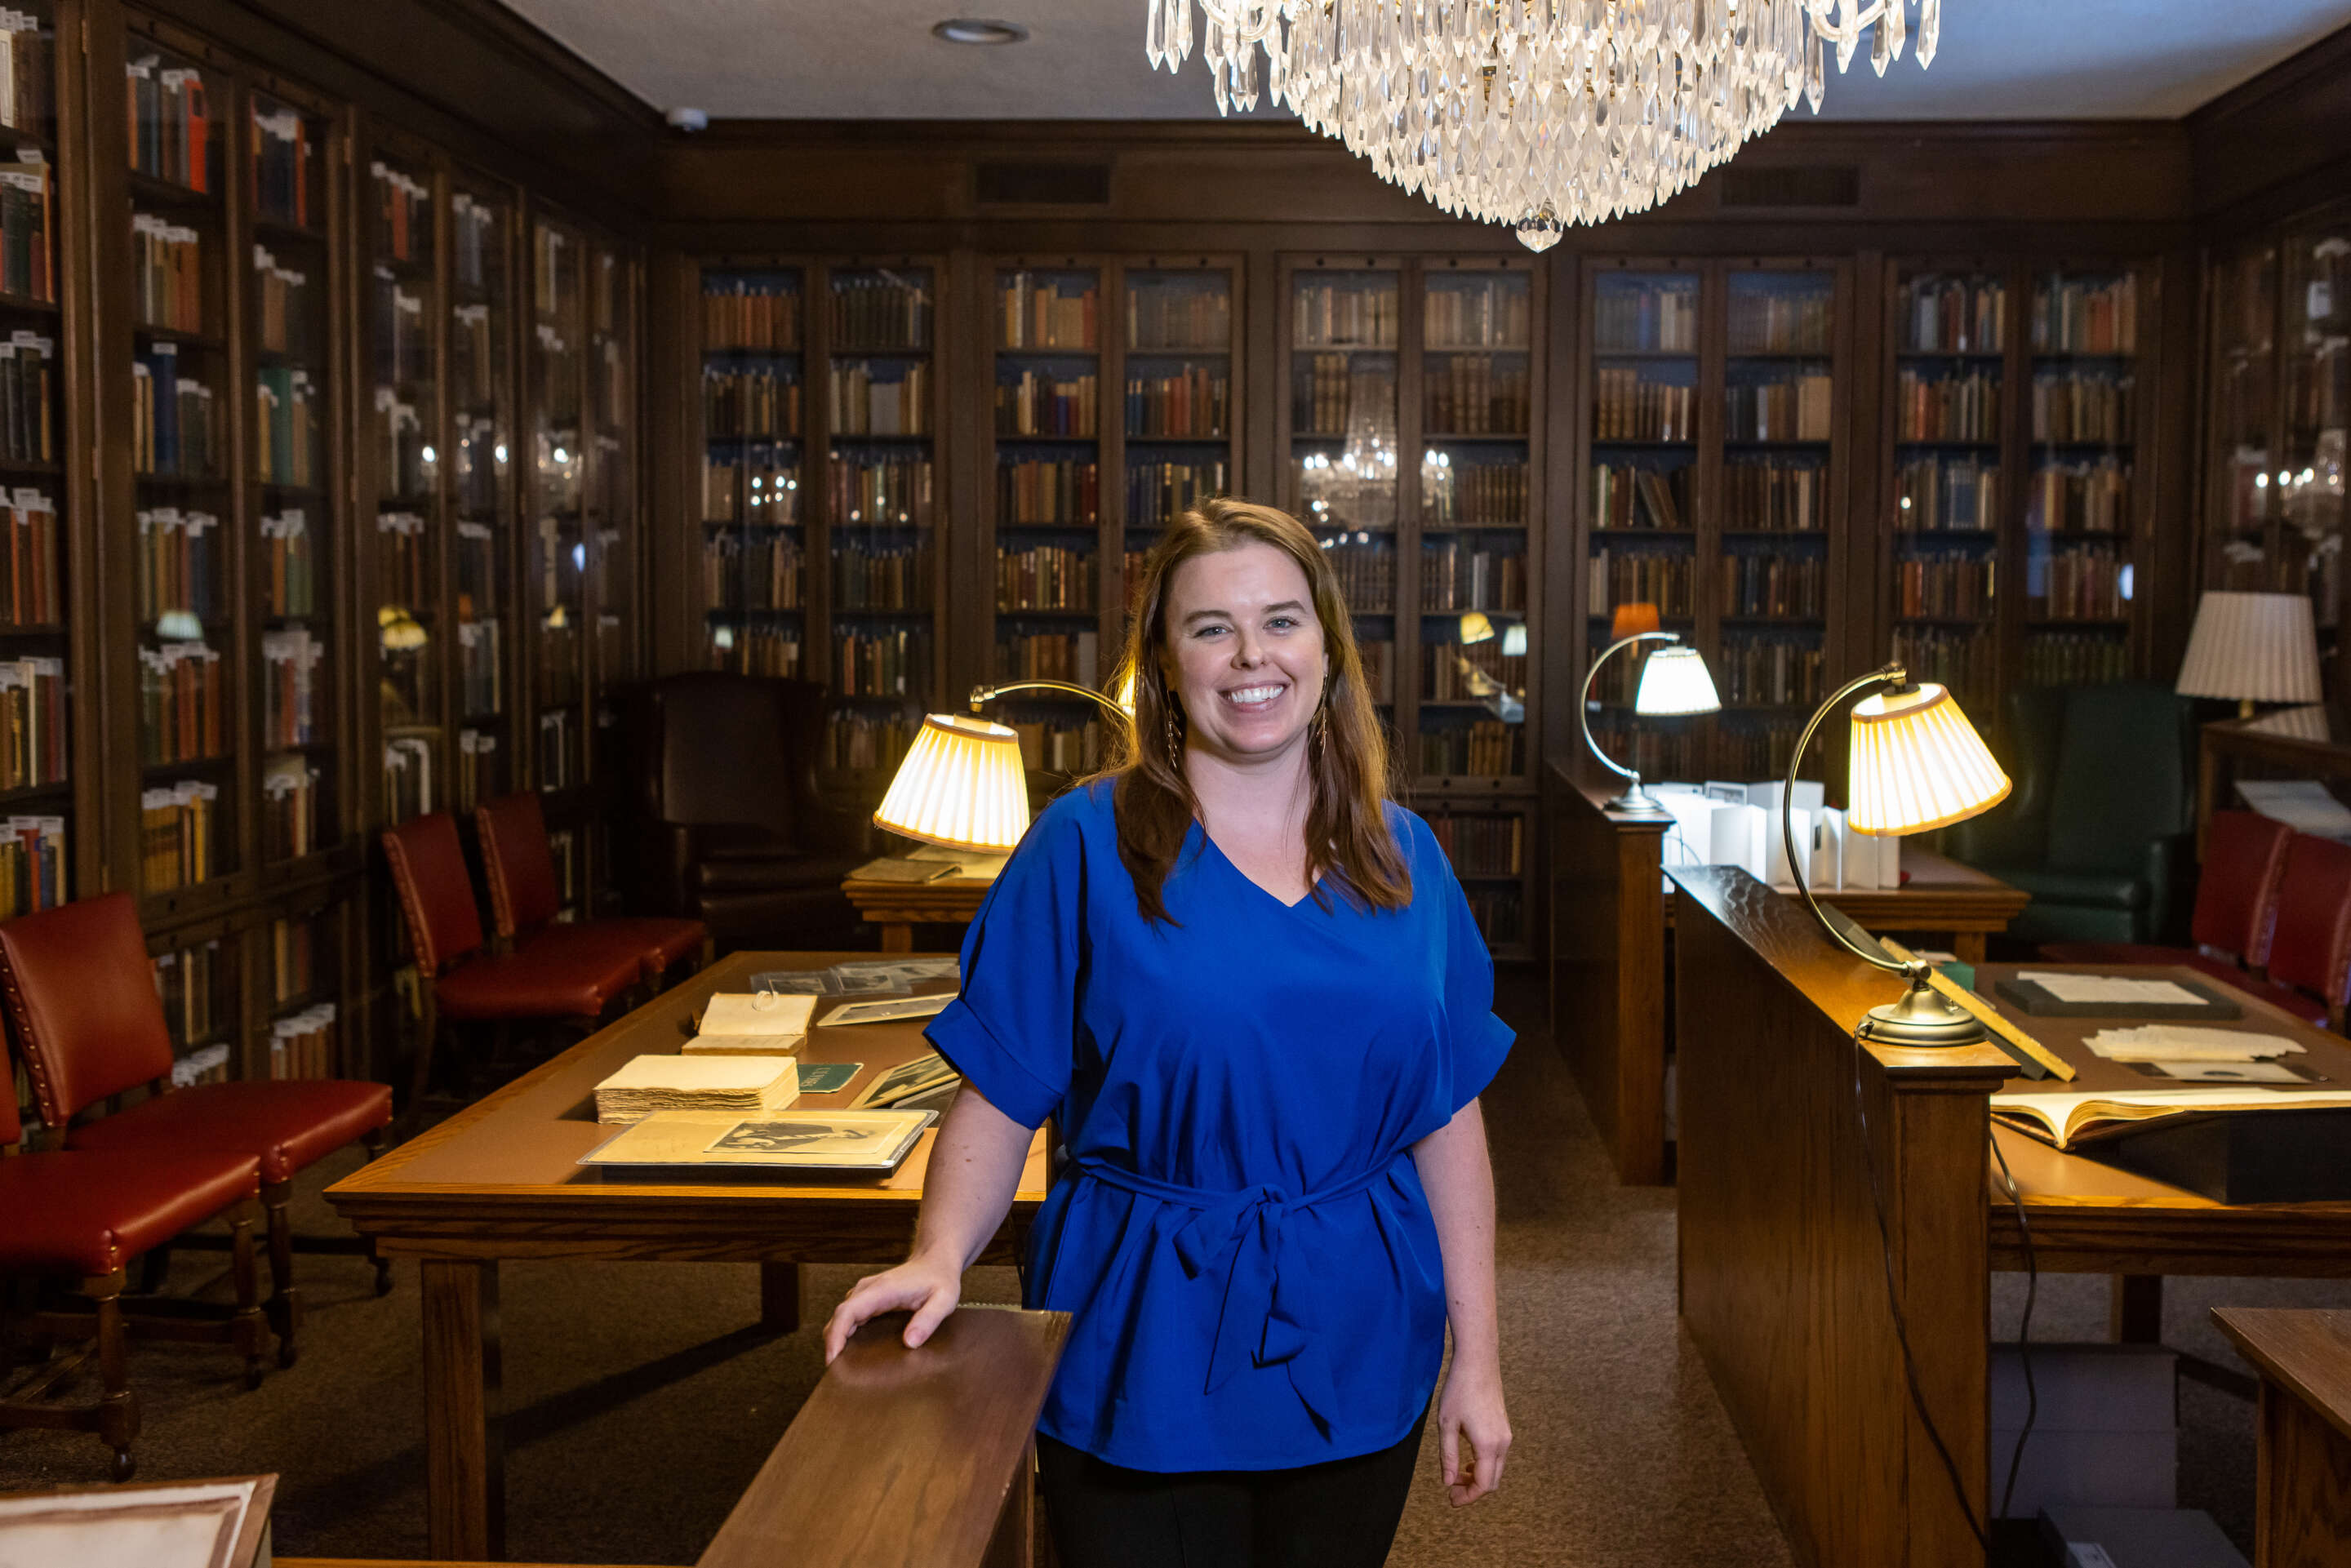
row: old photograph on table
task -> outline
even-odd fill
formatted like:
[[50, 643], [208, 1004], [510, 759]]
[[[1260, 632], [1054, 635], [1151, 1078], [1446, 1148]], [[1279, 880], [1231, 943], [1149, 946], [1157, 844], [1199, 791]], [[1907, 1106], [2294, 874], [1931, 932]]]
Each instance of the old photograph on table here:
[[581, 1163], [612, 1174], [826, 1169], [883, 1172], [894, 1169], [935, 1115], [927, 1110], [817, 1112], [747, 1114], [733, 1113], [665, 1112], [645, 1117], [582, 1158]]
[[953, 1067], [935, 1051], [929, 1051], [880, 1073], [851, 1103], [855, 1110], [888, 1106], [956, 1080], [958, 1076]]

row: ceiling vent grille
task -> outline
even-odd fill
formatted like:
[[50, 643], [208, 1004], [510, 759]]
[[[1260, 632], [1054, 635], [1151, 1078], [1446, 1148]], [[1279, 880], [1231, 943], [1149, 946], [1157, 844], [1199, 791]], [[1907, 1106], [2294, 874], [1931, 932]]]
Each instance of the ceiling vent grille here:
[[1857, 166], [1728, 167], [1722, 172], [1721, 205], [1726, 208], [1847, 208], [1860, 205], [1860, 173]]
[[1106, 163], [988, 162], [977, 165], [977, 198], [982, 206], [1029, 206], [1101, 207], [1110, 204], [1110, 166]]

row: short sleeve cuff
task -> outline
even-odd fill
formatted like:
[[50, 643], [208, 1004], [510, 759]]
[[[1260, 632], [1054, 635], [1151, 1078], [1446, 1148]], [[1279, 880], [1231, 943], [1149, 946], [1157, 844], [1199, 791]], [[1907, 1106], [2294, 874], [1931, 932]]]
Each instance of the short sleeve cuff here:
[[966, 1002], [958, 998], [925, 1026], [925, 1037], [971, 1086], [1008, 1117], [1031, 1129], [1040, 1126], [1059, 1107], [1062, 1094], [1025, 1069]]
[[1452, 1109], [1456, 1113], [1479, 1097], [1494, 1078], [1514, 1042], [1516, 1031], [1489, 1010], [1459, 1032], [1453, 1053]]

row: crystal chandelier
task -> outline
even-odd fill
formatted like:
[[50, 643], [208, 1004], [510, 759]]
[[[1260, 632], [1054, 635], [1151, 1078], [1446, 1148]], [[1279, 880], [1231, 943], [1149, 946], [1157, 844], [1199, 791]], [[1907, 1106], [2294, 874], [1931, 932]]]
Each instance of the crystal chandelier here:
[[[1254, 108], [1261, 92], [1369, 161], [1381, 176], [1452, 213], [1511, 225], [1531, 250], [1548, 249], [1567, 223], [1594, 224], [1646, 209], [1688, 186], [1804, 99], [1818, 112], [1830, 47], [1842, 73], [1870, 31], [1872, 65], [1880, 75], [1903, 53], [1915, 5], [1918, 64], [1930, 65], [1939, 38], [1939, 0], [1196, 0], [1219, 112]], [[1193, 0], [1147, 0], [1146, 57], [1174, 71], [1194, 48]]]

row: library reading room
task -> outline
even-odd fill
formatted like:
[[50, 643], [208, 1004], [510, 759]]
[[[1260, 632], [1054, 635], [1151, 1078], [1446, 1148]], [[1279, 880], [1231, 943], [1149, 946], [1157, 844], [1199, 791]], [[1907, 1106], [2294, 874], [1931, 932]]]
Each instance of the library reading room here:
[[2351, 0], [0, 0], [0, 1566], [149, 1568], [2351, 1568]]

